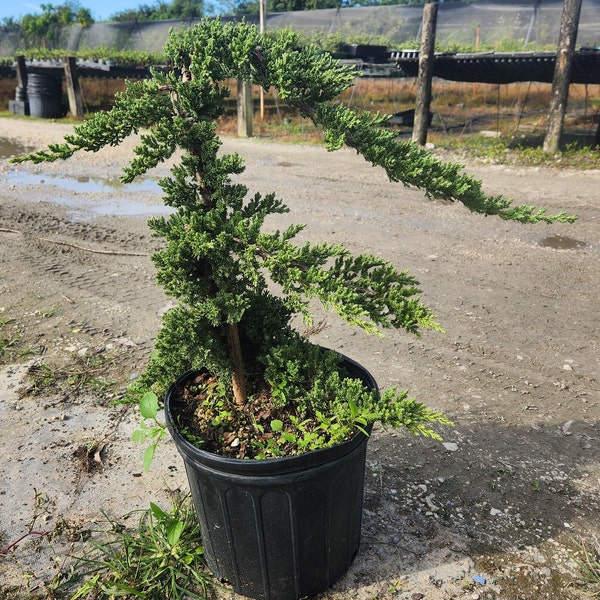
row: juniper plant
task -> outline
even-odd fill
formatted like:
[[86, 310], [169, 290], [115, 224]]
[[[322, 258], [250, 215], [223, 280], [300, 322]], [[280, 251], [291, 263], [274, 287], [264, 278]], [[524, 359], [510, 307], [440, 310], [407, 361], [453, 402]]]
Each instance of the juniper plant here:
[[[331, 360], [306, 342], [290, 327], [290, 315], [299, 313], [310, 323], [309, 301], [315, 299], [349, 323], [371, 333], [394, 327], [418, 335], [421, 327], [440, 328], [430, 310], [420, 302], [418, 280], [381, 259], [367, 254], [353, 255], [340, 244], [294, 244], [294, 239], [304, 225], [291, 225], [284, 231], [267, 231], [264, 226], [267, 216], [289, 210], [274, 194], [249, 196], [247, 188], [231, 179], [245, 169], [240, 155], [221, 154], [216, 125], [229, 92], [226, 82], [231, 79], [249, 81], [265, 89], [276, 88], [280, 98], [322, 129], [328, 150], [350, 146], [372, 164], [384, 168], [390, 180], [423, 189], [428, 197], [462, 202], [469, 210], [527, 223], [574, 220], [563, 213], [552, 215], [530, 206], [515, 206], [503, 196], [488, 197], [478, 181], [463, 173], [461, 165], [438, 161], [425, 149], [397, 140], [394, 132], [384, 127], [386, 116], [355, 111], [334, 100], [354, 81], [356, 73], [313, 46], [301, 46], [295, 33], [286, 30], [267, 36], [248, 23], [222, 23], [217, 19], [205, 19], [191, 30], [172, 32], [164, 50], [174, 68], [166, 73], [154, 71], [151, 79], [128, 84], [110, 111], [97, 113], [61, 142], [26, 158], [37, 162], [68, 158], [78, 151], [93, 151], [120, 143], [129, 135], [141, 133], [134, 157], [124, 169], [123, 182], [130, 182], [180, 150], [182, 156], [169, 177], [160, 181], [165, 203], [177, 210], [168, 217], [150, 219], [149, 226], [167, 244], [153, 256], [159, 282], [180, 304], [165, 315], [152, 360], [134, 389], [160, 392], [182, 371], [203, 366], [230, 379], [235, 404], [243, 408], [255, 390], [247, 387], [259, 379], [269, 384], [275, 404], [286, 405], [298, 430], [307, 415], [320, 415], [321, 425], [331, 430], [342, 398], [349, 427], [377, 419], [395, 425], [404, 424], [417, 433], [434, 434], [425, 424], [444, 418], [395, 391], [365, 400], [360, 391], [352, 395], [344, 384], [331, 378]], [[316, 401], [317, 391], [335, 399], [325, 408]], [[306, 373], [322, 373], [318, 383], [306, 384]], [[267, 277], [279, 286], [281, 295], [270, 294]], [[272, 430], [285, 434], [282, 419], [274, 419]], [[230, 413], [221, 404], [215, 422]]]

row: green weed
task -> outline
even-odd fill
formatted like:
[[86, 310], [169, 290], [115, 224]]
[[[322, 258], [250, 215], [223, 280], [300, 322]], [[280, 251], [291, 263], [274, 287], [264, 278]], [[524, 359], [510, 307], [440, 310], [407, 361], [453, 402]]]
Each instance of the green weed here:
[[140, 514], [136, 529], [128, 529], [123, 522], [136, 513], [127, 514], [120, 520], [113, 520], [104, 511], [110, 530], [94, 532], [92, 537], [98, 536], [99, 540], [91, 540], [92, 549], [82, 557], [77, 558], [72, 568], [74, 573], [63, 587], [71, 588], [77, 585], [71, 599], [112, 599], [117, 596], [144, 598], [146, 600], [175, 600], [192, 599], [201, 600], [206, 598], [208, 587], [213, 583], [211, 574], [205, 566], [199, 528], [190, 500], [186, 499], [174, 503], [171, 512], [166, 512], [154, 503]]
[[15, 336], [5, 337], [0, 335], [0, 357], [3, 356], [9, 352], [9, 349], [15, 346], [19, 340], [19, 336]]
[[600, 547], [591, 548], [582, 544], [577, 544], [578, 556], [573, 558], [580, 570], [580, 574], [582, 582], [576, 586], [592, 598], [600, 598]]
[[57, 380], [57, 376], [56, 371], [43, 362], [32, 366], [28, 371], [28, 375], [30, 376], [30, 384], [29, 391], [35, 395], [38, 394], [54, 385]]
[[80, 391], [85, 388], [92, 388], [96, 389], [109, 387], [113, 385], [110, 381], [106, 380], [105, 376], [114, 361], [109, 357], [102, 355], [87, 355], [81, 356], [74, 356], [70, 362], [62, 366], [53, 367], [44, 362], [34, 365], [28, 370], [29, 380], [29, 392], [35, 395], [53, 388], [64, 391]]
[[8, 332], [8, 327], [14, 320], [7, 317], [0, 317], [0, 359], [11, 355], [20, 338], [18, 335], [12, 332]]
[[35, 314], [44, 318], [50, 318], [57, 315], [60, 311], [60, 307], [58, 306], [53, 306], [48, 309], [42, 310], [36, 310], [34, 314]]

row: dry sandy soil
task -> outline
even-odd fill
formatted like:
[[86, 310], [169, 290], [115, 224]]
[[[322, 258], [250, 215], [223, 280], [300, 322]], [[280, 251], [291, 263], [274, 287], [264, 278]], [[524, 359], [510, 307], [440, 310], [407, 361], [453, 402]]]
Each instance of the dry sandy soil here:
[[[364, 363], [382, 386], [401, 385], [454, 420], [455, 426], [443, 430], [444, 444], [415, 438], [401, 432], [376, 430], [369, 443], [362, 549], [348, 574], [320, 600], [383, 598], [420, 599], [579, 599], [577, 566], [573, 560], [578, 545], [598, 550], [600, 527], [600, 311], [600, 173], [470, 164], [468, 170], [484, 181], [486, 191], [515, 197], [516, 201], [579, 214], [576, 224], [524, 226], [471, 214], [464, 207], [427, 201], [422, 193], [392, 183], [349, 150], [330, 154], [319, 148], [277, 144], [265, 140], [225, 140], [225, 149], [239, 151], [248, 161], [243, 179], [253, 191], [275, 191], [292, 207], [291, 219], [308, 224], [305, 239], [345, 242], [352, 250], [378, 253], [416, 275], [447, 333], [426, 333], [421, 340], [396, 332], [381, 340], [350, 331], [332, 319], [317, 339]], [[109, 405], [146, 362], [162, 312], [173, 304], [154, 283], [150, 255], [160, 242], [149, 237], [144, 218], [162, 211], [159, 191], [150, 179], [125, 189], [116, 182], [131, 145], [50, 165], [10, 165], [8, 156], [60, 140], [70, 125], [4, 118], [0, 120], [0, 343], [2, 366], [0, 377], [0, 546], [8, 546], [33, 527], [38, 530], [87, 528], [104, 510], [116, 517], [155, 501], [167, 509], [172, 492], [187, 488], [183, 466], [171, 442], [165, 443], [149, 474], [141, 474], [141, 448], [129, 440], [139, 418], [132, 409]], [[0, 571], [0, 594], [12, 584], [42, 594], [70, 547], [62, 536], [36, 544], [30, 535], [8, 552]], [[92, 374], [107, 386], [80, 385]], [[46, 388], [42, 376], [50, 372], [60, 379]]]

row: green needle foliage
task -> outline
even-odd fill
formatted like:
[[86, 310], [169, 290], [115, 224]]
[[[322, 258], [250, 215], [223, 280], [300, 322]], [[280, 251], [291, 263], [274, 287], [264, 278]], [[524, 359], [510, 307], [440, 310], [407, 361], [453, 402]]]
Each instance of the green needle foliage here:
[[[291, 225], [284, 231], [269, 231], [264, 227], [267, 216], [289, 210], [274, 194], [250, 195], [246, 187], [231, 180], [245, 169], [241, 156], [221, 153], [215, 126], [230, 92], [225, 83], [231, 78], [278, 90], [279, 97], [322, 128], [328, 150], [350, 146], [371, 163], [384, 169], [390, 180], [423, 189], [428, 197], [462, 202], [469, 210], [528, 223], [547, 221], [571, 222], [574, 218], [561, 213], [553, 216], [529, 206], [513, 206], [509, 198], [485, 196], [480, 182], [463, 173], [461, 165], [439, 161], [423, 148], [396, 139], [394, 133], [383, 126], [387, 116], [354, 111], [336, 102], [337, 95], [353, 83], [356, 73], [313, 45], [301, 46], [295, 33], [283, 30], [272, 36], [260, 35], [256, 27], [243, 22], [223, 24], [217, 19], [205, 19], [194, 28], [172, 33], [164, 51], [174, 68], [168, 73], [153, 72], [153, 79], [130, 83], [110, 111], [96, 114], [61, 143], [19, 160], [46, 161], [65, 159], [82, 150], [94, 152], [106, 146], [116, 146], [132, 134], [141, 134], [132, 160], [124, 169], [123, 182], [130, 182], [177, 152], [181, 157], [169, 177], [160, 181], [165, 203], [177, 210], [170, 217], [150, 219], [149, 226], [166, 244], [154, 257], [158, 281], [180, 304], [165, 315], [151, 363], [133, 389], [141, 395], [150, 389], [160, 395], [175, 377], [188, 369], [206, 367], [225, 381], [229, 377], [235, 406], [242, 407], [252, 401], [251, 381], [263, 380], [272, 388], [274, 404], [285, 406], [287, 416], [274, 419], [273, 433], [292, 439], [301, 423], [309, 439], [315, 439], [315, 427], [337, 432], [318, 444], [334, 443], [343, 435], [376, 420], [395, 426], [404, 425], [417, 434], [436, 435], [426, 424], [447, 420], [396, 390], [377, 396], [338, 382], [338, 393], [330, 376], [336, 369], [327, 351], [315, 348], [291, 329], [290, 318], [297, 313], [311, 324], [310, 302], [314, 299], [349, 323], [373, 334], [392, 327], [418, 335], [421, 328], [441, 329], [431, 311], [419, 301], [419, 283], [414, 277], [374, 255], [353, 255], [341, 245], [294, 243], [304, 225]], [[274, 296], [269, 284], [276, 283], [281, 294]], [[219, 414], [233, 414], [220, 405]], [[305, 419], [313, 419], [317, 425], [308, 426]]]

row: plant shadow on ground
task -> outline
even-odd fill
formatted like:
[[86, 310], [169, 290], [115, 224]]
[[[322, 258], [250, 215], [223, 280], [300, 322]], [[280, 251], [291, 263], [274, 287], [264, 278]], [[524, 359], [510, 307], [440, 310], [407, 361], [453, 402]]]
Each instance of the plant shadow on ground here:
[[[437, 572], [438, 576], [423, 583], [465, 592], [476, 587], [489, 598], [550, 598], [558, 600], [581, 597], [575, 583], [578, 570], [573, 558], [579, 539], [596, 537], [600, 528], [600, 500], [590, 484], [590, 470], [598, 469], [596, 452], [586, 447], [590, 425], [584, 421], [569, 425], [577, 434], [551, 427], [539, 430], [466, 423], [446, 434], [444, 446], [427, 440], [409, 439], [403, 435], [375, 433], [368, 449], [362, 548], [350, 573], [337, 587], [348, 591], [358, 582], [383, 591], [382, 582], [406, 579], [413, 585], [418, 584], [420, 571]], [[574, 445], [581, 447], [581, 461], [570, 462]], [[472, 579], [475, 573], [481, 573], [487, 585], [483, 587]]]

